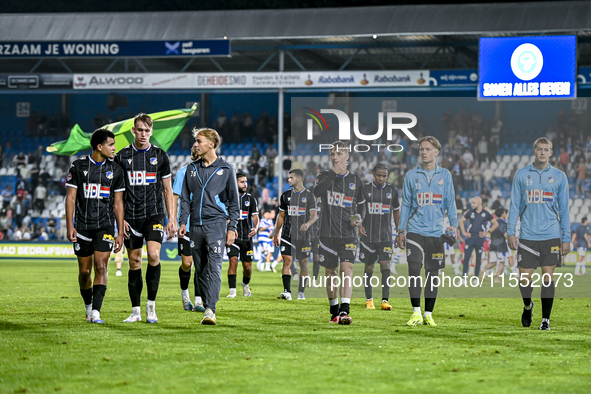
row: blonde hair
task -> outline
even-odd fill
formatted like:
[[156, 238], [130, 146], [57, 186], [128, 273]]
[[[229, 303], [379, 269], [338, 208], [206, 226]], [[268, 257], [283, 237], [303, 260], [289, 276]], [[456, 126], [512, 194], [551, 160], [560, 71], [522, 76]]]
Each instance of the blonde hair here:
[[550, 150], [552, 150], [553, 145], [551, 141], [548, 138], [544, 137], [540, 137], [534, 142], [533, 149], [535, 150], [537, 145], [540, 144], [546, 144], [550, 146]]
[[420, 146], [422, 142], [428, 142], [432, 145], [439, 151], [441, 150], [441, 145], [437, 138], [436, 138], [432, 136], [428, 136], [421, 138], [419, 141], [419, 146]]
[[151, 128], [153, 127], [153, 121], [149, 115], [139, 112], [134, 118], [134, 127], [136, 127], [137, 122], [140, 121], [141, 121], [147, 125]]
[[[333, 151], [337, 151], [342, 150], [338, 148], [344, 148], [349, 147], [345, 142], [341, 141], [336, 141], [331, 144], [332, 146], [333, 147], [329, 150], [332, 154]], [[348, 150], [344, 150], [348, 153], [350, 152]]]
[[220, 138], [218, 133], [216, 130], [209, 128], [193, 128], [192, 133], [195, 138], [200, 134], [202, 135], [209, 140], [214, 143], [214, 148], [215, 150], [218, 146], [220, 142]]

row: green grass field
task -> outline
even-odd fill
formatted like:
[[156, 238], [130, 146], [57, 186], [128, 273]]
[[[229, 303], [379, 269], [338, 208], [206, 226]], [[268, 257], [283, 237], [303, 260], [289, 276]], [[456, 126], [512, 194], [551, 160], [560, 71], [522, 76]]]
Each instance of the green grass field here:
[[[520, 318], [522, 303], [519, 298], [439, 299], [434, 314], [438, 327], [404, 327], [412, 311], [407, 298], [392, 298], [393, 312], [365, 310], [363, 298], [355, 298], [352, 305], [353, 325], [343, 326], [330, 324], [326, 298], [316, 298], [289, 302], [276, 299], [282, 287], [280, 274], [255, 272], [252, 283], [253, 298], [245, 298], [227, 299], [226, 270], [217, 316], [218, 326], [199, 325], [202, 314], [182, 311], [178, 281], [178, 262], [163, 262], [162, 279], [157, 301], [158, 325], [121, 323], [130, 313], [126, 276], [116, 277], [112, 268], [106, 297], [101, 316], [107, 324], [95, 325], [85, 322], [83, 305], [77, 286], [77, 265], [75, 261], [29, 261], [1, 260], [0, 267], [0, 391], [4, 393], [95, 392], [307, 393], [350, 392], [411, 392], [450, 393], [467, 392], [490, 393], [589, 392], [591, 383], [591, 300], [587, 298], [556, 298], [550, 332], [537, 330], [542, 313], [539, 300], [535, 300], [534, 321], [531, 328], [521, 328]], [[381, 295], [374, 291], [374, 299]]]

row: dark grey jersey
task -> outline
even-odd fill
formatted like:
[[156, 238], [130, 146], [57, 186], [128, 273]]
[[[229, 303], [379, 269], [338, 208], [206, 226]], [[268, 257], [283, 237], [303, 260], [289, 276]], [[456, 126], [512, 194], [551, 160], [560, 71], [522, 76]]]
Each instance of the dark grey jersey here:
[[239, 196], [240, 215], [237, 226], [237, 240], [251, 240], [248, 236], [253, 224], [252, 217], [259, 214], [257, 201], [250, 193], [245, 193]]
[[120, 166], [109, 159], [101, 163], [94, 161], [91, 156], [85, 156], [80, 159], [74, 161], [69, 170], [67, 177], [66, 186], [77, 189], [75, 215], [75, 229], [80, 230], [89, 230], [102, 228], [115, 225], [114, 208], [114, 192], [125, 192], [124, 174]]
[[294, 241], [306, 241], [311, 239], [310, 231], [300, 231], [302, 224], [310, 220], [311, 212], [316, 210], [315, 197], [309, 190], [305, 188], [299, 192], [292, 189], [286, 191], [281, 195], [279, 208], [281, 212], [285, 212], [284, 221], [282, 228], [281, 238], [291, 242]]
[[393, 185], [385, 184], [381, 188], [376, 187], [374, 183], [369, 183], [364, 186], [365, 190], [367, 213], [363, 222], [363, 226], [368, 236], [363, 238], [364, 242], [376, 243], [381, 242], [392, 242], [392, 215], [394, 211], [400, 209], [399, 199], [397, 190]]
[[115, 158], [115, 162], [120, 165], [125, 174], [126, 191], [125, 196], [125, 218], [135, 220], [164, 214], [163, 179], [171, 177], [170, 165], [168, 155], [160, 148], [154, 145], [150, 145], [146, 150], [138, 150], [133, 143], [120, 151]]
[[492, 234], [491, 232], [490, 251], [499, 252], [507, 252], [508, 250], [507, 242], [504, 236], [507, 231], [507, 222], [504, 220], [498, 219], [498, 226]]

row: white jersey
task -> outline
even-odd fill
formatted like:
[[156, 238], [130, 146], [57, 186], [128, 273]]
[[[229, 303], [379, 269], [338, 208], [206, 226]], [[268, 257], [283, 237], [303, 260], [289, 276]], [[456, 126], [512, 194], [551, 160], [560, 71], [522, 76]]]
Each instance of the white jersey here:
[[268, 227], [268, 228], [263, 230], [259, 230], [258, 237], [259, 242], [272, 242], [272, 238], [271, 234], [273, 233], [274, 229], [274, 224], [273, 220], [269, 219], [269, 220], [263, 218], [260, 222], [259, 227], [259, 228], [263, 228]]

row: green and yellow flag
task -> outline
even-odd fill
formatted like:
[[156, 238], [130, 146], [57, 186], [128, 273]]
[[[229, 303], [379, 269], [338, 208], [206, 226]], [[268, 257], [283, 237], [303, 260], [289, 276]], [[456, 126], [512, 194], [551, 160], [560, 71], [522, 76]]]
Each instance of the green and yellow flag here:
[[[150, 142], [167, 151], [174, 142], [190, 117], [197, 108], [195, 103], [192, 108], [172, 110], [148, 114], [152, 119], [154, 123], [153, 128], [153, 133]], [[59, 155], [66, 155], [71, 156], [82, 150], [91, 149], [90, 140], [92, 133], [86, 133], [76, 124], [72, 129], [71, 133], [68, 140], [56, 142], [46, 148], [47, 152], [53, 153]], [[133, 118], [102, 126], [115, 134], [115, 144], [118, 151], [134, 142], [134, 137], [131, 131], [133, 124]]]

